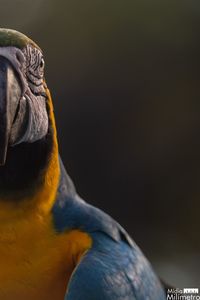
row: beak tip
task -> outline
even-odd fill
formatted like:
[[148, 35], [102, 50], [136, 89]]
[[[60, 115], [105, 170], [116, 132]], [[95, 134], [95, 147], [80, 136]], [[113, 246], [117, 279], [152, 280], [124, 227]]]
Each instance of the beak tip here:
[[0, 150], [0, 167], [5, 165], [6, 162], [7, 150], [5, 152], [1, 152]]
[[6, 158], [5, 160], [0, 160], [0, 167], [4, 166], [6, 162]]

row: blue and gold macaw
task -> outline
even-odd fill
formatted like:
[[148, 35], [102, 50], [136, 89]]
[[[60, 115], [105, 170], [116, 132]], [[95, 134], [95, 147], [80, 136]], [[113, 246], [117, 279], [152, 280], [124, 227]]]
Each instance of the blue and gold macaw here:
[[34, 42], [24, 35], [14, 30], [0, 29], [0, 300], [64, 300], [162, 300], [166, 299], [162, 285], [144, 255], [122, 227], [108, 215], [83, 201], [77, 194], [72, 182], [67, 174], [59, 156], [55, 123], [51, 96], [44, 79], [44, 58], [41, 50]]

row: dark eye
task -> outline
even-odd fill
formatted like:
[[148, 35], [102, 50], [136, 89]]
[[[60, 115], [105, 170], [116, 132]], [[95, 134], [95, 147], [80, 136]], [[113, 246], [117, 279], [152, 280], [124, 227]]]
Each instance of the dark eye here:
[[43, 57], [40, 62], [40, 68], [43, 69], [44, 69], [45, 63]]

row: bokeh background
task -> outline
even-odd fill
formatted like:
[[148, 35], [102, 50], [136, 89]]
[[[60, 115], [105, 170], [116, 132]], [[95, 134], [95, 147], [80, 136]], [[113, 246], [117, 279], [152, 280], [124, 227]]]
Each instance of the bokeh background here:
[[46, 61], [46, 78], [53, 95], [59, 137], [60, 151], [68, 172], [73, 179], [80, 195], [89, 202], [103, 209], [119, 221], [131, 234], [150, 260], [161, 277], [177, 287], [200, 287], [200, 121], [200, 2], [195, 0], [44, 0], [0, 0], [0, 26], [16, 29], [32, 37], [43, 48]]

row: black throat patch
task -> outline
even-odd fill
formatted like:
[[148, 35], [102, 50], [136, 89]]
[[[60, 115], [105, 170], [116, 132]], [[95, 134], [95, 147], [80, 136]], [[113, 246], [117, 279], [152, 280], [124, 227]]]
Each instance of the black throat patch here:
[[30, 197], [35, 191], [43, 183], [45, 171], [47, 167], [49, 158], [52, 151], [53, 145], [53, 134], [51, 126], [48, 133], [44, 138], [33, 143], [22, 143], [13, 147], [9, 147], [7, 155], [6, 163], [4, 166], [0, 166], [0, 198], [7, 199], [16, 200], [20, 200], [28, 196]]

